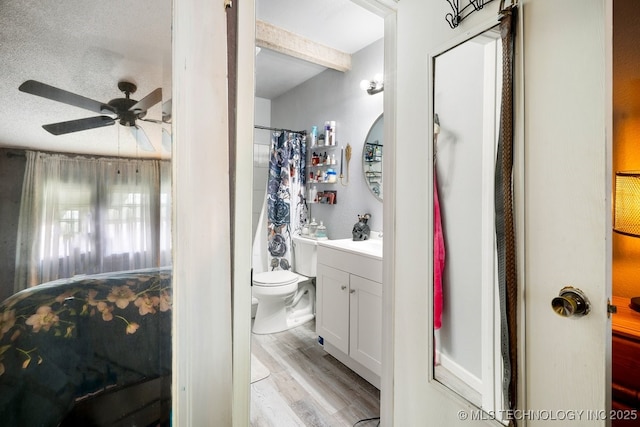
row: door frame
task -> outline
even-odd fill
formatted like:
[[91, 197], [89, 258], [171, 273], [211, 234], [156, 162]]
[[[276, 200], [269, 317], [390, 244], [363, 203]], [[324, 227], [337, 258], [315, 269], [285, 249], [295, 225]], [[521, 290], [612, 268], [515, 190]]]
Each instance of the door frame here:
[[[242, 427], [249, 425], [250, 415], [250, 347], [251, 335], [250, 318], [251, 287], [242, 285], [250, 282], [251, 227], [245, 227], [244, 231], [240, 225], [250, 223], [251, 208], [252, 158], [255, 57], [255, 0], [242, 0], [236, 2], [239, 8], [238, 15], [238, 91], [237, 96], [238, 108], [237, 131], [238, 139], [235, 169], [236, 179], [235, 242], [233, 272], [234, 284], [232, 303], [233, 333], [233, 377], [232, 381], [233, 397], [232, 414], [233, 426]], [[395, 224], [395, 183], [396, 87], [396, 43], [397, 37], [396, 0], [350, 0], [358, 5], [384, 18], [384, 98], [383, 113], [385, 117], [384, 140], [391, 141], [389, 149], [385, 149], [383, 168], [388, 171], [383, 178], [383, 186], [391, 190], [385, 194], [383, 205], [384, 253], [393, 255], [395, 242], [394, 232]], [[393, 282], [395, 263], [392, 256], [386, 256], [383, 261], [383, 308], [381, 398], [381, 425], [393, 426], [393, 402], [394, 300], [394, 287]], [[244, 199], [247, 206], [241, 206]]]

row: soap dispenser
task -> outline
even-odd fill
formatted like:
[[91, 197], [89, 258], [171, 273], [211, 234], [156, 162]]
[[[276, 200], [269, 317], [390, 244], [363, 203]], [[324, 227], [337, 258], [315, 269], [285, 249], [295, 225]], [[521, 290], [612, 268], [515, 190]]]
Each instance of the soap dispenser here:
[[316, 238], [319, 240], [323, 240], [327, 239], [327, 234], [326, 225], [325, 227], [322, 220], [317, 228], [316, 234]]

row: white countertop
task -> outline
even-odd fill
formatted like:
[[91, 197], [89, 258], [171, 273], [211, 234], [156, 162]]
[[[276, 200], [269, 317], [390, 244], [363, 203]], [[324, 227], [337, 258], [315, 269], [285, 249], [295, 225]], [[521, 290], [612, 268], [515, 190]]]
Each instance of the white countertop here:
[[370, 239], [362, 241], [354, 241], [351, 239], [337, 239], [335, 240], [318, 240], [318, 245], [345, 251], [382, 260], [383, 256], [383, 239]]

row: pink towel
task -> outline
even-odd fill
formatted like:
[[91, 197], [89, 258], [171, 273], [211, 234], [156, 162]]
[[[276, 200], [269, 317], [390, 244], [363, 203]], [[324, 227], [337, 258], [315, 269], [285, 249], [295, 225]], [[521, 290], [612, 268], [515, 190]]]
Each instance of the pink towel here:
[[434, 170], [434, 252], [433, 256], [434, 260], [434, 329], [439, 329], [442, 324], [442, 309], [443, 305], [442, 284], [442, 279], [445, 263], [445, 250], [443, 230], [441, 221], [440, 206], [437, 189], [436, 174]]

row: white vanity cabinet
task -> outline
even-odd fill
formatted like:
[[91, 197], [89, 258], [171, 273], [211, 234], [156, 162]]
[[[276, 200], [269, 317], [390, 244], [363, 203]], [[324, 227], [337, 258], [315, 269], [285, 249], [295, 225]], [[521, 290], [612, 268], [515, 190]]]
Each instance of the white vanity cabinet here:
[[316, 328], [318, 336], [322, 338], [325, 350], [375, 386], [380, 388], [382, 327], [382, 264], [381, 249], [379, 257], [358, 251], [357, 242], [345, 243], [356, 248], [348, 251], [340, 240], [319, 242], [318, 248], [316, 290]]

